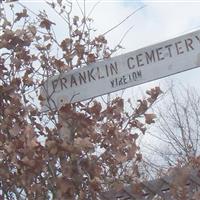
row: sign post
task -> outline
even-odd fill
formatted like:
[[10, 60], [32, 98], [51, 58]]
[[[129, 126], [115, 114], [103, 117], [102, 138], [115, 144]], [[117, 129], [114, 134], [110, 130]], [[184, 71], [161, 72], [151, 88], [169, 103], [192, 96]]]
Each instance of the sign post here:
[[91, 64], [82, 68], [78, 69], [48, 78], [41, 89], [41, 94], [45, 99], [42, 103], [43, 107], [41, 108], [45, 111], [52, 109], [58, 109], [66, 103], [72, 103], [89, 99], [95, 97], [130, 87], [161, 78], [174, 74], [195, 68], [200, 67], [200, 30], [198, 30], [184, 35], [137, 50], [118, 56]]

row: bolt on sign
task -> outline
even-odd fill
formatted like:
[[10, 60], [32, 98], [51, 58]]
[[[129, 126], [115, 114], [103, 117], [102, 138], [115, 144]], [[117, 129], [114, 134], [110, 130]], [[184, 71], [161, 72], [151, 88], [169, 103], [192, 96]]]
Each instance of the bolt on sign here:
[[58, 109], [66, 103], [73, 103], [85, 100], [102, 95], [137, 85], [164, 77], [184, 71], [195, 68], [200, 66], [200, 30], [192, 32], [163, 42], [162, 42], [124, 54], [108, 59], [103, 60], [89, 65], [82, 68], [56, 75], [47, 79], [41, 88], [41, 94], [44, 100], [42, 102], [42, 110], [45, 111], [52, 109]]

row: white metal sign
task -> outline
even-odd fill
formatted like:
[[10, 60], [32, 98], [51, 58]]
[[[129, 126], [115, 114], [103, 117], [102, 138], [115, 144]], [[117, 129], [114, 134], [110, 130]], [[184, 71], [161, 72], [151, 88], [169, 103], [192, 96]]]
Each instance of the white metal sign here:
[[89, 99], [90, 98], [98, 96], [140, 84], [191, 69], [195, 68], [200, 66], [200, 30], [186, 34], [176, 38], [169, 40], [134, 51], [89, 65], [82, 68], [48, 78], [42, 87], [41, 94], [45, 99], [42, 103], [44, 110], [59, 108], [66, 103], [72, 103]]

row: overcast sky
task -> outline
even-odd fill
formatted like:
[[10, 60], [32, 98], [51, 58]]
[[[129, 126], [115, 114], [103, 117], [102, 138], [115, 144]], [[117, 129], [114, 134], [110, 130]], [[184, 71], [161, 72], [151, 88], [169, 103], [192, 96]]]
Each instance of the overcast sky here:
[[[86, 13], [87, 17], [89, 13], [91, 13], [90, 17], [94, 19], [94, 26], [97, 30], [97, 34], [102, 34], [119, 23], [136, 10], [141, 9], [112, 31], [106, 34], [109, 44], [114, 47], [119, 41], [125, 33], [127, 33], [121, 44], [124, 48], [124, 49], [118, 52], [118, 55], [169, 39], [192, 31], [200, 28], [200, 0], [126, 0], [85, 0]], [[149, 88], [160, 85], [163, 90], [167, 89], [162, 85], [168, 82], [173, 81], [175, 85], [181, 84], [198, 87], [200, 82], [199, 73], [200, 75], [200, 68], [195, 69], [155, 81], [127, 89], [124, 95], [132, 96], [140, 91], [144, 91]], [[34, 11], [38, 10], [45, 9], [49, 15], [50, 19], [58, 24], [57, 33], [59, 35], [64, 35], [67, 29], [61, 18], [46, 5], [45, 0], [18, 0]], [[80, 8], [84, 9], [84, 0], [72, 0], [73, 4], [73, 9], [74, 15], [80, 16], [81, 14]], [[90, 10], [94, 7], [92, 14]], [[62, 36], [57, 38], [63, 38]]]
[[[118, 23], [135, 10], [142, 6], [146, 6], [139, 11], [125, 22], [124, 24], [108, 34], [107, 36], [112, 43], [116, 43], [119, 39], [129, 28], [133, 26], [126, 36], [122, 44], [125, 48], [124, 52], [133, 50], [168, 39], [175, 37], [194, 30], [200, 28], [200, 0], [193, 1], [191, 0], [186, 1], [176, 0], [171, 1], [163, 0], [141, 1], [143, 0], [127, 0], [121, 1], [123, 0], [103, 1], [98, 5], [93, 13], [93, 17], [99, 30], [105, 31], [114, 25]], [[194, 85], [199, 85], [199, 74], [200, 70], [198, 69], [185, 72], [178, 75], [172, 76], [167, 79], [172, 79], [183, 83], [187, 82], [187, 84]], [[91, 3], [86, 4], [92, 4], [95, 2], [91, 0]], [[166, 80], [165, 78], [160, 81]]]
[[[139, 8], [144, 7], [138, 11], [121, 25], [106, 35], [111, 45], [116, 45], [121, 37], [131, 28], [124, 39], [122, 45], [125, 49], [117, 53], [119, 54], [127, 52], [159, 42], [187, 33], [200, 28], [200, 0], [130, 0], [86, 0], [86, 11], [90, 12], [90, 9], [94, 6], [96, 2], [99, 2], [90, 16], [94, 19], [94, 27], [98, 29], [98, 33], [103, 33], [112, 27], [118, 24], [130, 14]], [[199, 75], [200, 69], [194, 69], [189, 71], [175, 75], [169, 77], [149, 84], [143, 84], [142, 87], [148, 88], [149, 86], [161, 84], [167, 81], [173, 81], [177, 83], [194, 86], [198, 86], [200, 82]], [[83, 6], [83, 1], [79, 0], [79, 5]], [[128, 92], [133, 90], [137, 90], [137, 87], [132, 89], [128, 89]], [[74, 6], [78, 3], [74, 0]], [[76, 12], [80, 12], [77, 9]]]
[[[139, 0], [133, 1], [123, 0], [104, 1], [102, 0], [98, 5], [92, 14], [92, 17], [95, 21], [95, 26], [100, 32], [104, 33], [105, 31], [119, 23], [131, 13], [137, 9], [144, 6], [144, 8], [139, 11], [125, 22], [119, 27], [107, 35], [108, 40], [112, 45], [116, 44], [126, 31], [131, 27], [133, 27], [128, 33], [124, 39], [122, 45], [125, 49], [118, 54], [127, 52], [175, 37], [192, 31], [200, 28], [200, 0], [192, 1], [193, 0], [183, 1], [179, 0], [168, 1], [162, 0], [146, 1]], [[163, 90], [167, 89], [164, 85], [168, 82], [173, 81], [174, 85], [180, 88], [180, 84], [187, 86], [195, 86], [198, 90], [200, 83], [200, 68], [198, 68], [162, 79], [127, 89], [124, 94], [133, 98], [139, 95], [140, 91], [143, 91], [152, 87], [160, 85]], [[147, 137], [143, 138], [143, 142], [152, 144], [156, 146], [159, 141], [147, 135]], [[94, 1], [87, 1], [87, 7], [90, 8], [94, 5]], [[145, 151], [149, 155], [148, 149], [142, 148], [143, 154]], [[149, 130], [155, 134], [154, 128]]]
[[[181, 35], [200, 28], [200, 0], [133, 0], [86, 0], [86, 11], [88, 15], [95, 4], [96, 6], [91, 15], [94, 20], [94, 27], [97, 28], [98, 35], [105, 32], [114, 26], [118, 24], [130, 14], [139, 8], [144, 7], [137, 12], [120, 26], [107, 34], [106, 36], [111, 46], [116, 45], [126, 32], [132, 27], [132, 28], [126, 35], [122, 43], [124, 50], [117, 53], [120, 54], [134, 50]], [[199, 87], [200, 83], [199, 73], [200, 75], [200, 67], [199, 69], [195, 69], [162, 79], [127, 89], [125, 95], [133, 97], [137, 92], [155, 86], [161, 85], [161, 90], [163, 84], [167, 81], [173, 81], [175, 85], [181, 84]], [[54, 21], [54, 20], [59, 24], [58, 29], [58, 34], [64, 34], [66, 28], [63, 24], [62, 19], [60, 18], [47, 7], [43, 0], [21, 0], [21, 2], [31, 9], [38, 10], [43, 9], [47, 9], [50, 14], [50, 18]], [[81, 15], [81, 13], [77, 3], [78, 2], [80, 7], [83, 8], [83, 0], [73, 0], [74, 6], [74, 11], [75, 15]], [[99, 2], [98, 5], [95, 3]]]
[[[91, 16], [94, 20], [94, 26], [99, 34], [103, 33], [119, 23], [133, 12], [142, 7], [144, 7], [138, 11], [131, 17], [123, 23], [123, 24], [107, 34], [106, 36], [111, 46], [115, 46], [127, 31], [128, 31], [122, 43], [122, 45], [125, 49], [117, 53], [120, 54], [163, 41], [192, 31], [195, 29], [200, 29], [200, 0], [85, 0], [86, 4], [86, 13], [89, 14], [92, 8], [97, 5], [91, 14]], [[167, 80], [173, 80], [184, 84], [195, 85], [199, 85], [200, 80], [199, 75], [200, 69], [195, 69], [157, 81], [156, 84], [164, 82]], [[28, 6], [29, 8], [38, 10], [43, 9], [49, 9], [44, 0], [21, 0], [21, 2]], [[74, 7], [74, 14], [80, 16], [81, 14], [78, 4], [83, 10], [83, 0], [72, 0]], [[58, 22], [59, 22], [59, 33], [65, 33], [65, 28], [62, 24], [62, 19], [57, 16], [50, 10], [50, 17]], [[148, 86], [148, 84], [144, 84], [143, 86]], [[153, 81], [150, 85], [155, 84]]]

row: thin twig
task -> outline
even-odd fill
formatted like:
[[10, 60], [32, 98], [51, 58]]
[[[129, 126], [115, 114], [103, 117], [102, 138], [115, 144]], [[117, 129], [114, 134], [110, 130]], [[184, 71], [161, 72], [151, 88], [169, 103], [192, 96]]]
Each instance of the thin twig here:
[[33, 11], [18, 1], [16, 3], [22, 7], [27, 10], [34, 15], [38, 17], [38, 14]]
[[87, 19], [88, 19], [96, 7], [102, 0], [99, 0], [99, 1], [95, 3], [91, 10], [90, 9], [88, 16], [87, 14]]
[[122, 24], [129, 18], [139, 11], [140, 10], [144, 8], [145, 7], [147, 6], [143, 6], [137, 9], [129, 15], [123, 20], [119, 23], [104, 33], [101, 35], [105, 35], [113, 30]]
[[121, 44], [128, 33], [133, 27], [132, 25], [124, 34], [119, 42], [117, 46], [121, 45]]
[[52, 7], [48, 1], [45, 1], [45, 2], [49, 7], [55, 11], [58, 16], [62, 18], [62, 20], [68, 24], [70, 23], [59, 13], [56, 9]]
[[78, 1], [79, 0], [76, 0], [76, 2], [84, 18], [84, 12], [81, 7]]
[[112, 51], [111, 55], [117, 51], [117, 48], [120, 48], [121, 44], [128, 33], [133, 27], [132, 25], [123, 35], [119, 42], [113, 50], [113, 53]]

